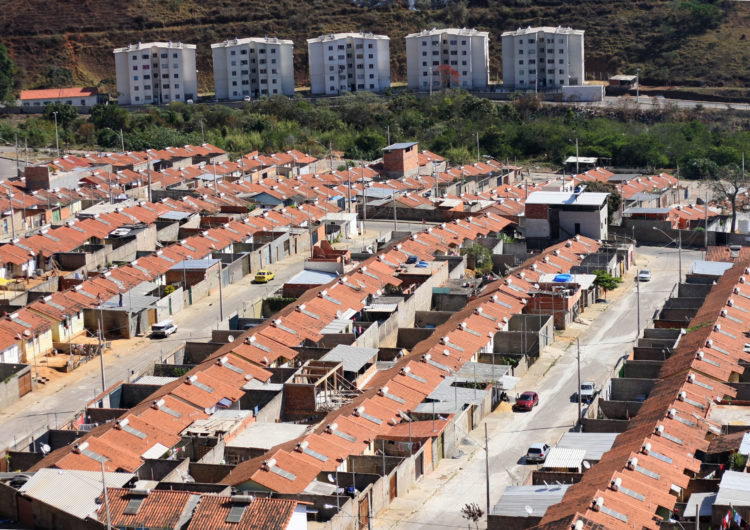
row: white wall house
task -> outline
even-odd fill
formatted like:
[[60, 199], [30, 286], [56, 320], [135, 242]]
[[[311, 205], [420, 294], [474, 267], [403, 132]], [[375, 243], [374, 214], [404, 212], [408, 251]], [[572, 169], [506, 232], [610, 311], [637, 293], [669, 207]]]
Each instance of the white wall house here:
[[266, 37], [264, 38], [253, 38], [233, 39], [212, 45], [215, 90], [216, 100], [241, 100], [248, 96], [254, 98], [279, 94], [294, 96], [293, 41]]
[[328, 34], [308, 40], [308, 49], [311, 92], [315, 94], [335, 95], [349, 91], [351, 92], [363, 90], [367, 91], [380, 92], [390, 88], [389, 37], [382, 35], [375, 35], [371, 33], [340, 33], [338, 34]]
[[534, 90], [543, 91], [571, 85], [583, 85], [585, 80], [584, 59], [584, 31], [560, 27], [527, 27], [527, 28], [502, 33], [502, 59], [504, 87], [511, 90]]
[[122, 105], [150, 105], [165, 104], [175, 101], [184, 102], [197, 99], [196, 45], [170, 41], [133, 44], [114, 50], [118, 96], [118, 103]]
[[433, 90], [444, 87], [458, 87], [470, 90], [485, 90], [489, 82], [489, 54], [488, 49], [489, 33], [466, 28], [462, 29], [434, 29], [406, 35], [407, 74], [408, 88], [415, 90], [429, 90], [431, 81]]
[[72, 87], [70, 88], [60, 88], [33, 90], [22, 90], [20, 96], [20, 102], [24, 110], [35, 107], [41, 111], [46, 104], [54, 103], [67, 104], [76, 107], [90, 107], [98, 103], [98, 89], [95, 87]]
[[540, 191], [529, 194], [525, 207], [525, 214], [523, 222], [525, 234], [528, 240], [541, 239], [548, 239], [554, 241], [569, 238], [579, 234], [596, 240], [607, 239], [608, 235], [607, 224], [608, 211], [607, 202], [608, 193], [590, 192], [554, 192]]

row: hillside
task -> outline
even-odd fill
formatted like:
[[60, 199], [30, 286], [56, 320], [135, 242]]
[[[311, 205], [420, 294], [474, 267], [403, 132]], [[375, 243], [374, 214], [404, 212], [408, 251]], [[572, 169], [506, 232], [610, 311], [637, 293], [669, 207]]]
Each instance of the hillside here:
[[70, 76], [75, 83], [95, 84], [114, 77], [113, 48], [140, 41], [171, 40], [198, 44], [198, 67], [202, 90], [213, 90], [209, 44], [229, 38], [267, 35], [294, 39], [297, 84], [307, 83], [306, 39], [326, 32], [364, 29], [391, 36], [392, 80], [405, 79], [404, 34], [430, 27], [465, 26], [490, 31], [491, 77], [495, 82], [500, 74], [500, 32], [528, 25], [562, 25], [586, 30], [586, 70], [590, 78], [605, 78], [609, 74], [635, 71], [640, 66], [644, 83], [702, 86], [740, 86], [750, 83], [750, 45], [746, 39], [750, 29], [750, 3], [721, 0], [575, 0], [512, 0], [415, 0], [417, 11], [408, 10], [409, 0], [371, 0], [376, 7], [362, 7], [350, 0], [221, 0], [202, 2], [195, 0], [133, 0], [126, 2], [107, 0], [6, 0], [0, 15], [0, 35], [23, 74], [22, 86], [29, 87], [49, 85], [51, 76], [59, 80]]

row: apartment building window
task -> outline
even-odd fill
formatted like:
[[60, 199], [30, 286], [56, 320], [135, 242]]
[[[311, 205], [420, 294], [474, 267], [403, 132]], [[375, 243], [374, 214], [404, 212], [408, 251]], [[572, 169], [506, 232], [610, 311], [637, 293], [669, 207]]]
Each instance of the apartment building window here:
[[[144, 54], [141, 56], [143, 60], [147, 60], [149, 59], [149, 55], [148, 54]], [[135, 60], [135, 55], [134, 58]]]
[[347, 53], [346, 55], [347, 59], [351, 59], [352, 58], [352, 54], [351, 53]]
[[548, 69], [547, 72], [549, 74], [554, 74], [554, 69]]
[[373, 48], [373, 44], [371, 43], [368, 44], [368, 49], [372, 49]]
[[336, 90], [334, 86], [330, 86], [329, 89], [330, 92], [334, 92]]
[[564, 80], [561, 79], [559, 82], [560, 85], [564, 85]]
[[143, 65], [142, 68], [144, 70], [148, 70], [150, 69], [150, 65]]
[[467, 54], [467, 53], [464, 49], [461, 54], [461, 55], [466, 56]]
[[518, 61], [518, 64], [523, 65], [524, 63], [523, 59], [522, 59]]
[[427, 44], [427, 42], [423, 40], [422, 42], [422, 46], [426, 46]]
[[563, 38], [559, 38], [558, 41], [560, 44], [564, 43], [564, 39]]
[[255, 74], [256, 73], [256, 69], [254, 67], [252, 70], [251, 68], [251, 73]]
[[519, 39], [519, 44], [523, 44], [524, 42], [524, 40], [523, 39]]
[[552, 38], [547, 38], [547, 43], [550, 44], [554, 43], [554, 39]]
[[143, 77], [144, 80], [150, 80], [150, 75], [148, 74], [144, 74]]
[[547, 53], [552, 54], [554, 54], [554, 49], [552, 48], [548, 49], [547, 48]]
[[536, 60], [534, 59], [530, 59], [528, 62], [528, 64], [536, 64]]
[[370, 84], [370, 89], [375, 89], [375, 85], [374, 84]]
[[428, 74], [425, 70], [422, 74], [423, 76], [427, 76]]
[[334, 67], [333, 66], [329, 66], [329, 71], [334, 71]]
[[536, 74], [536, 70], [535, 69], [533, 70], [529, 70], [529, 74], [531, 75], [535, 75]]
[[167, 53], [163, 53], [159, 56], [164, 59], [168, 57], [168, 54]]
[[176, 52], [174, 52], [172, 56], [174, 57], [172, 58], [176, 58], [174, 59], [178, 58], [178, 53]]
[[138, 81], [139, 80], [139, 76], [138, 75], [134, 75], [133, 78], [134, 81]]
[[241, 73], [241, 75], [245, 76], [249, 74], [249, 71], [247, 70], [242, 70]]
[[261, 79], [260, 82], [262, 84], [267, 84], [267, 80], [265, 79]]
[[133, 70], [136, 71], [138, 70], [138, 66], [137, 65], [133, 65]]
[[176, 63], [173, 64], [173, 69], [178, 69], [179, 65]]
[[248, 65], [248, 60], [243, 60], [239, 63], [242, 65]]
[[519, 75], [524, 75], [524, 70], [519, 70]]
[[454, 60], [450, 61], [450, 63], [451, 65], [456, 66], [458, 62], [455, 60]]
[[342, 55], [338, 55], [338, 59], [340, 60], [344, 60], [345, 59], [345, 55], [341, 54]]
[[276, 59], [271, 59], [271, 64], [276, 64]]
[[433, 61], [433, 66], [438, 66], [440, 64], [439, 61]]
[[524, 54], [524, 50], [522, 49], [519, 50], [519, 55], [523, 55]]
[[363, 49], [363, 44], [359, 43], [361, 44], [356, 44], [355, 49]]
[[235, 62], [234, 60], [230, 62], [231, 66], [236, 66], [237, 62], [236, 64], [236, 60]]
[[534, 44], [535, 43], [535, 39], [531, 38], [533, 39], [528, 39], [528, 43], [530, 44]]
[[462, 74], [464, 76], [468, 75], [467, 74], [467, 71], [463, 71]]
[[238, 96], [238, 92], [237, 91], [233, 91], [233, 96]]
[[169, 77], [169, 75], [167, 74], [162, 74], [162, 79], [168, 79]]
[[357, 64], [356, 67], [358, 69], [363, 69], [363, 65], [361, 64]]
[[427, 62], [425, 61], [423, 61], [422, 64], [423, 67], [426, 67], [427, 66]]
[[252, 63], [250, 64], [255, 64], [256, 62], [255, 58], [254, 60], [253, 58], [250, 62]]
[[524, 84], [524, 80], [519, 80], [519, 84]]
[[177, 79], [179, 78], [179, 74], [178, 73], [174, 73], [176, 74], [173, 74], [173, 78]]
[[133, 55], [132, 58], [132, 60], [137, 60], [137, 56], [135, 55]]
[[435, 56], [439, 55], [439, 51], [434, 51], [433, 50], [432, 55]]
[[272, 79], [272, 84], [277, 84], [277, 79], [273, 78], [275, 79]]
[[275, 54], [276, 53], [276, 49], [274, 48], [272, 48], [271, 51], [272, 54]]
[[265, 69], [260, 69], [259, 72], [261, 74], [266, 74], [267, 72], [267, 70]]
[[151, 90], [151, 85], [144, 85], [144, 90]]
[[249, 81], [246, 79], [245, 79], [241, 81], [241, 84], [244, 85], [249, 85]]
[[564, 48], [563, 50], [562, 48], [558, 50], [558, 53], [563, 54], [564, 52]]
[[565, 63], [564, 59], [559, 59], [559, 64], [564, 65], [562, 64], [566, 64]]
[[457, 40], [450, 40], [450, 45], [455, 45], [457, 44]]
[[565, 71], [562, 69], [560, 69], [559, 72], [560, 75], [564, 75]]
[[351, 49], [352, 46], [351, 43], [347, 43], [346, 45], [347, 49]]
[[462, 61], [462, 66], [466, 66], [467, 65], [467, 61]]
[[426, 51], [423, 51], [422, 54], [422, 56], [426, 56], [428, 55]]
[[135, 87], [134, 85], [134, 91], [139, 91], [140, 87], [136, 85]]
[[258, 61], [260, 62], [258, 63], [262, 64], [266, 64], [266, 60], [264, 59], [262, 59]]
[[276, 69], [272, 69], [271, 72], [273, 74], [277, 74], [277, 70]]
[[374, 57], [374, 55], [372, 54], [368, 54], [368, 58], [371, 59], [375, 58]]
[[179, 89], [180, 87], [180, 85], [178, 84], [174, 84], [174, 89]]
[[340, 50], [344, 50], [345, 48], [345, 46], [343, 45], [338, 45], [337, 49]]
[[357, 87], [357, 89], [364, 89], [365, 85], [363, 84], [358, 84]]
[[237, 81], [232, 81], [232, 86], [237, 86]]
[[240, 49], [240, 54], [243, 55], [247, 55], [248, 51], [247, 49], [242, 49], [241, 51]]
[[333, 56], [329, 56], [328, 59], [329, 61], [333, 61], [334, 60]]
[[554, 64], [554, 59], [548, 59], [547, 62], [547, 64]]
[[266, 52], [266, 50], [264, 49], [259, 49], [258, 53], [261, 54], [265, 54]]
[[136, 102], [140, 101], [140, 97], [139, 96], [135, 96], [135, 98], [134, 98]]
[[372, 79], [374, 79], [374, 74], [369, 74], [369, 78]]
[[157, 53], [153, 52], [155, 53], [152, 53], [152, 57], [155, 58], [158, 56]]
[[332, 51], [333, 50], [333, 46], [329, 45], [328, 48], [329, 51]]
[[231, 50], [230, 53], [231, 56], [235, 56], [236, 55], [236, 51], [235, 50]]
[[162, 88], [166, 90], [167, 89], [169, 89], [169, 84], [164, 84], [163, 83]]

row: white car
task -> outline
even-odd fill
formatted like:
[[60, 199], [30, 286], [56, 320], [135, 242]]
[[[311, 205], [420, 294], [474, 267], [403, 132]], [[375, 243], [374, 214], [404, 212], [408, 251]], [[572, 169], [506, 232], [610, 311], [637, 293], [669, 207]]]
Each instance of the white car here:
[[637, 280], [640, 282], [647, 282], [651, 280], [651, 272], [647, 269], [643, 269], [638, 273]]
[[170, 320], [165, 320], [152, 325], [151, 329], [152, 337], [157, 338], [165, 338], [170, 335], [176, 332], [178, 329], [177, 325]]

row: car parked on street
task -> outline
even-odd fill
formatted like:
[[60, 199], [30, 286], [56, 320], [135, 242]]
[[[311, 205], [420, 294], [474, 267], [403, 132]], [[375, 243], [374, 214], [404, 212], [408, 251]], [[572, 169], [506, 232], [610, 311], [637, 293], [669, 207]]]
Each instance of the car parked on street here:
[[165, 338], [170, 335], [176, 332], [178, 329], [177, 325], [170, 320], [164, 320], [152, 325], [151, 329], [151, 333], [152, 337], [157, 338]]
[[651, 275], [652, 277], [650, 270], [646, 269], [642, 269], [638, 274], [637, 279], [640, 282], [647, 282], [651, 280]]
[[579, 393], [574, 394], [574, 401], [577, 401], [580, 393], [582, 402], [589, 403], [593, 400], [598, 390], [596, 383], [591, 381], [583, 381], [580, 386]]
[[526, 463], [542, 463], [545, 461], [551, 447], [547, 444], [541, 443], [533, 443], [527, 451], [525, 459]]
[[513, 411], [531, 411], [533, 407], [539, 404], [539, 397], [537, 393], [532, 391], [527, 391], [518, 396], [513, 406]]

